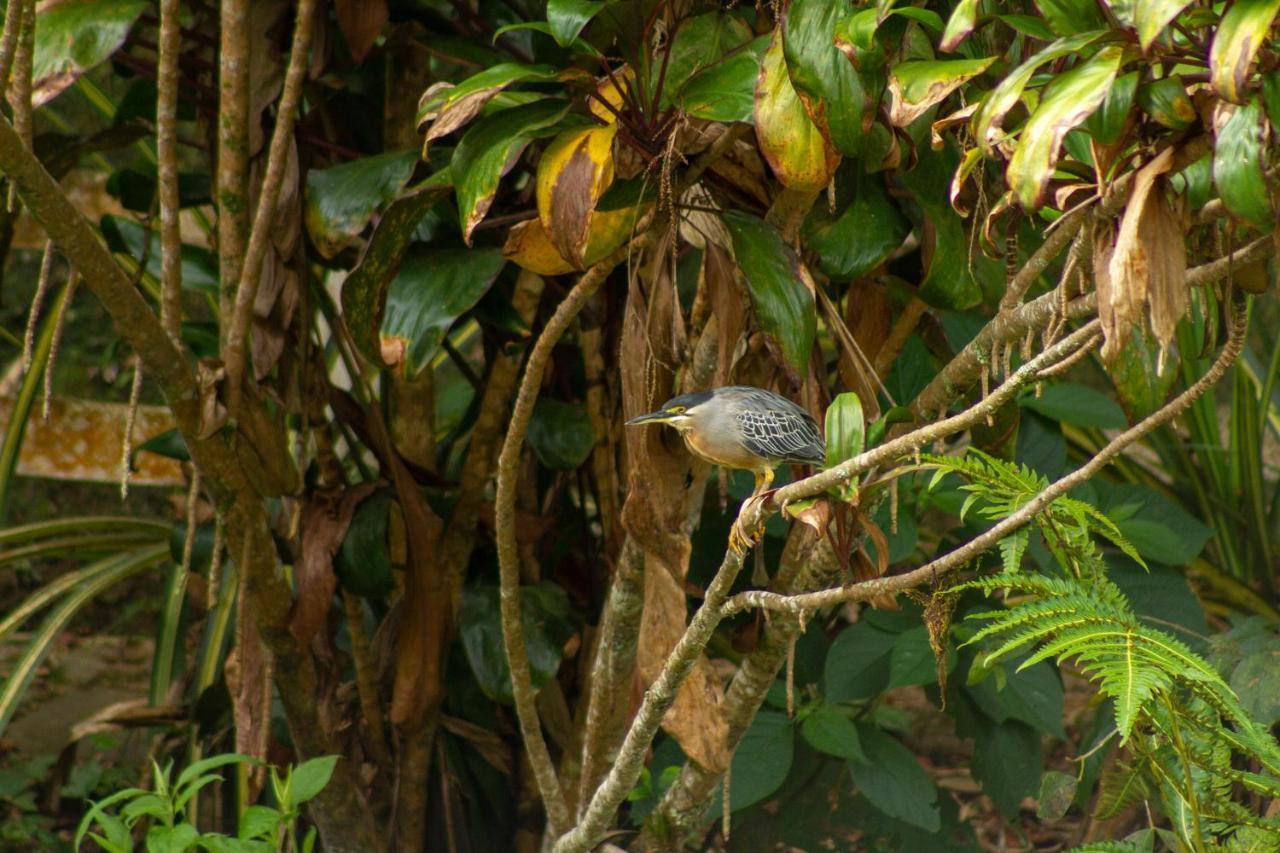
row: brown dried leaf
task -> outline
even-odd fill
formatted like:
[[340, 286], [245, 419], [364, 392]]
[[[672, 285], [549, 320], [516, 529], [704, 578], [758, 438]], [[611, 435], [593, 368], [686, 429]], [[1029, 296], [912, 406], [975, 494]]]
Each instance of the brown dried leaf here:
[[319, 493], [302, 509], [301, 526], [301, 554], [295, 566], [295, 585], [298, 591], [290, 613], [290, 631], [302, 646], [306, 646], [324, 623], [337, 583], [333, 568], [333, 559], [346, 534], [356, 507], [377, 488], [377, 483], [365, 482], [345, 490], [341, 495]]
[[806, 506], [799, 508], [790, 505], [787, 509], [787, 513], [797, 520], [813, 529], [819, 538], [825, 537], [831, 521], [831, 508], [829, 502], [824, 498], [820, 498]]
[[585, 256], [596, 204], [612, 183], [614, 176], [612, 147], [618, 126], [613, 124], [603, 127], [590, 127], [566, 131], [554, 139], [542, 156], [538, 166], [536, 192], [539, 217], [551, 241], [563, 257], [580, 269], [585, 266]]
[[1140, 237], [1149, 255], [1149, 273], [1148, 294], [1151, 328], [1162, 348], [1167, 351], [1173, 342], [1178, 322], [1189, 311], [1190, 299], [1186, 279], [1187, 264], [1185, 234], [1182, 218], [1175, 212], [1162, 187], [1158, 186], [1147, 206], [1140, 227]]
[[197, 365], [197, 382], [200, 400], [200, 423], [197, 437], [201, 440], [208, 439], [220, 429], [227, 419], [227, 410], [221, 401], [219, 395], [219, 387], [226, 375], [224, 366], [218, 359], [200, 359]]
[[711, 313], [716, 317], [716, 330], [719, 338], [717, 348], [717, 364], [712, 384], [715, 387], [732, 384], [733, 369], [743, 349], [738, 345], [743, 339], [747, 326], [747, 312], [743, 310], [745, 294], [737, 278], [736, 267], [730, 254], [724, 247], [709, 242], [703, 260], [703, 273], [710, 300]]
[[336, 15], [339, 28], [343, 34], [351, 54], [356, 63], [362, 63], [389, 18], [387, 0], [335, 0]]

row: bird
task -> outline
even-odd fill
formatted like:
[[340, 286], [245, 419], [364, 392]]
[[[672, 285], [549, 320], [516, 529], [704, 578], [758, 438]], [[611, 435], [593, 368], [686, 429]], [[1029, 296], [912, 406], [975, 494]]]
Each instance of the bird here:
[[[750, 500], [762, 495], [773, 482], [775, 468], [785, 463], [822, 465], [826, 460], [824, 439], [813, 417], [799, 405], [771, 391], [749, 386], [723, 386], [711, 390], [688, 393], [670, 399], [658, 410], [627, 420], [626, 425], [665, 424], [678, 430], [693, 456], [724, 468], [750, 470], [756, 479]], [[749, 546], [749, 542], [735, 526], [732, 537], [735, 547]]]

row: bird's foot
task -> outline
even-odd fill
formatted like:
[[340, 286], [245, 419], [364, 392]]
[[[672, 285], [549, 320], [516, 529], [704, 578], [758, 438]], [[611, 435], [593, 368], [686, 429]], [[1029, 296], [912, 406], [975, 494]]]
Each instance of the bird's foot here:
[[[755, 494], [748, 498], [730, 530], [729, 539], [729, 547], [737, 554], [741, 555], [747, 553], [761, 538], [765, 531], [765, 521], [754, 512], [752, 505], [767, 499], [772, 496], [772, 490]], [[755, 523], [749, 524], [744, 522], [747, 517], [751, 517]]]

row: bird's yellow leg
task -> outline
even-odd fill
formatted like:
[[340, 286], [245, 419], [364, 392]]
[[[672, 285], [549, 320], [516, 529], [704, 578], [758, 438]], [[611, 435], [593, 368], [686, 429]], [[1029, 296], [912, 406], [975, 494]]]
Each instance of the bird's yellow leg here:
[[[762, 520], [755, 529], [749, 531], [743, 528], [740, 517], [734, 523], [730, 531], [729, 540], [729, 545], [731, 549], [740, 554], [746, 553], [759, 539], [764, 533], [765, 526]], [[751, 502], [758, 499], [767, 492], [773, 480], [773, 469], [766, 469], [754, 471], [755, 479], [755, 486], [751, 495], [744, 503], [744, 507]]]

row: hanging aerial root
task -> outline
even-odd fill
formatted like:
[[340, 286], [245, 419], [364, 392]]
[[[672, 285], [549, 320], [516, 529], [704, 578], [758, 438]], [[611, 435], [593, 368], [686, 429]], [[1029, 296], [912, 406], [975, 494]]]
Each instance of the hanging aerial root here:
[[140, 401], [140, 397], [144, 373], [141, 358], [135, 354], [133, 361], [134, 369], [122, 442], [121, 467], [121, 500], [127, 499], [129, 489], [132, 470], [131, 458], [133, 450], [133, 440]]
[[73, 269], [66, 286], [66, 292], [56, 318], [52, 341], [44, 376], [44, 397], [42, 403], [42, 420], [46, 422], [49, 420], [53, 386], [53, 375], [69, 310], [74, 298], [79, 280], [78, 272]]

